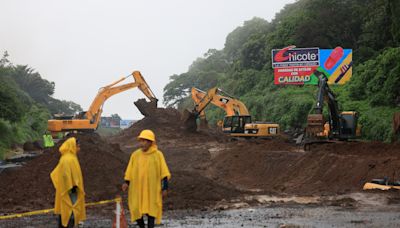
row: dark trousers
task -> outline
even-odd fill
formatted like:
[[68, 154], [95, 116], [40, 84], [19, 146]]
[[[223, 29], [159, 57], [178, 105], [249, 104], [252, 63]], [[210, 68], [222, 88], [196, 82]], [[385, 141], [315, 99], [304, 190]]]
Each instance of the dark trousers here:
[[73, 216], [70, 217], [72, 218], [70, 218], [67, 226], [63, 226], [62, 223], [61, 215], [59, 215], [59, 220], [58, 227], [61, 228], [73, 228], [74, 226], [74, 221]]
[[[148, 224], [147, 222], [148, 228], [154, 228], [155, 221], [155, 217], [154, 217], [147, 215], [148, 219]], [[136, 220], [137, 223], [140, 228], [145, 228], [145, 225], [143, 217], [139, 218], [141, 219]]]
[[[75, 221], [74, 220], [74, 216], [72, 211], [67, 227], [66, 225], [66, 228], [73, 228], [74, 226]], [[73, 193], [69, 193], [69, 195], [73, 204], [77, 201], [77, 193], [75, 192]], [[59, 216], [59, 222], [58, 227], [61, 228], [65, 228], [62, 224], [62, 219], [60, 214]]]

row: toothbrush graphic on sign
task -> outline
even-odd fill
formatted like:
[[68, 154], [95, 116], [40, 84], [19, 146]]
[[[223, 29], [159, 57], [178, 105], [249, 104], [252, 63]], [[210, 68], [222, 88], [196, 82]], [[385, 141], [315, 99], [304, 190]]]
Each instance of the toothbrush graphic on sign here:
[[349, 64], [345, 64], [341, 67], [340, 71], [341, 69], [341, 74], [335, 79], [335, 83], [338, 83], [348, 71], [350, 69], [351, 69], [353, 62], [352, 60]]

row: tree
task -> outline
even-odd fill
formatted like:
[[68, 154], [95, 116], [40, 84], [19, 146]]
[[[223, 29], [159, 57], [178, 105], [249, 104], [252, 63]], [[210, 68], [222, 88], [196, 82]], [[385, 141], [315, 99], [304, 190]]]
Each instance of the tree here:
[[17, 65], [14, 69], [12, 75], [11, 75], [16, 82], [22, 90], [29, 94], [30, 97], [39, 103], [46, 104], [48, 101], [50, 96], [54, 94], [55, 85], [54, 82], [50, 82], [46, 80], [41, 78], [40, 74], [36, 72], [31, 68], [27, 66]]

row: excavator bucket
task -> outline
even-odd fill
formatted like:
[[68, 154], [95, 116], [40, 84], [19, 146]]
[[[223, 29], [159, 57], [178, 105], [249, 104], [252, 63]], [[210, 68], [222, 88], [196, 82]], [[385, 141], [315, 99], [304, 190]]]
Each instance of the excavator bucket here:
[[182, 121], [184, 126], [187, 131], [194, 132], [197, 130], [197, 121], [198, 115], [194, 112], [190, 111], [187, 109], [186, 108], [183, 112], [182, 117]]
[[307, 120], [307, 126], [306, 130], [307, 134], [312, 135], [316, 135], [324, 131], [324, 127], [325, 121], [322, 114], [309, 114]]
[[135, 105], [142, 114], [146, 117], [154, 115], [157, 109], [157, 101], [156, 99], [149, 101], [151, 102], [145, 101], [147, 100], [143, 98], [141, 99], [140, 99], [133, 103], [135, 104]]

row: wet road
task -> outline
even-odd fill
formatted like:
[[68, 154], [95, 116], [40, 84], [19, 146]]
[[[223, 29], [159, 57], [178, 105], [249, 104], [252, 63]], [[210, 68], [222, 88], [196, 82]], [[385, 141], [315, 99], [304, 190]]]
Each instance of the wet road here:
[[[399, 214], [400, 210], [399, 206], [371, 207], [366, 207], [354, 209], [345, 209], [341, 207], [333, 206], [324, 206], [295, 204], [293, 205], [282, 205], [254, 207], [219, 211], [189, 211], [185, 210], [167, 211], [164, 215], [163, 224], [157, 227], [244, 227], [400, 227], [400, 218]], [[0, 227], [56, 227], [56, 218], [52, 215], [36, 216], [6, 221], [0, 221]], [[100, 218], [89, 215], [83, 227], [112, 227], [112, 217], [104, 217]]]

